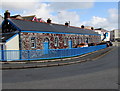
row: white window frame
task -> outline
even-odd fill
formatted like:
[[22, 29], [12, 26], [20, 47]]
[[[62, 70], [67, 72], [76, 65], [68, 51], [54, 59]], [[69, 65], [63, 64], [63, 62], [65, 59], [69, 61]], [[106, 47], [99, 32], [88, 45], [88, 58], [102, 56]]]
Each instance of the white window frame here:
[[66, 36], [64, 39], [64, 46], [67, 46], [68, 44], [68, 38]]
[[[36, 48], [36, 37], [31, 37], [31, 43], [31, 48]], [[34, 43], [34, 46], [32, 46], [33, 45]]]
[[[59, 38], [57, 37], [55, 37], [54, 42], [55, 47], [58, 47], [59, 45]], [[57, 38], [57, 42], [56, 40]]]

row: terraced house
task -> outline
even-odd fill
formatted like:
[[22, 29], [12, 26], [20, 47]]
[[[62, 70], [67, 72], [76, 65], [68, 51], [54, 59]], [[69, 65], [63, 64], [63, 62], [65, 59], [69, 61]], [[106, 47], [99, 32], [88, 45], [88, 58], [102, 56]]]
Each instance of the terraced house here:
[[34, 16], [22, 17], [19, 15], [14, 16], [10, 16], [10, 12], [6, 11], [4, 14], [4, 20], [2, 26], [2, 34], [3, 32], [2, 38], [2, 42], [4, 42], [3, 48], [1, 49], [8, 50], [31, 50], [48, 49], [58, 49], [73, 48], [77, 45], [81, 43], [99, 43], [100, 41], [100, 35], [93, 30], [89, 29], [85, 29], [82, 25], [82, 27], [75, 27], [68, 25], [70, 24], [66, 22], [65, 25], [51, 23], [51, 20], [49, 19], [48, 18], [47, 22], [42, 21], [42, 22]]

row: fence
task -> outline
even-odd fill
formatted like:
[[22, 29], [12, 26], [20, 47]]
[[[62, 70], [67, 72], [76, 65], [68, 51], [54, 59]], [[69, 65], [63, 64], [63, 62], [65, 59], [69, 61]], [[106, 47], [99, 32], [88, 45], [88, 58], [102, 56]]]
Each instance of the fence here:
[[76, 56], [84, 54], [95, 51], [106, 48], [106, 45], [97, 45], [99, 46], [95, 46], [85, 47], [79, 48], [63, 49], [57, 49], [41, 50], [0, 50], [0, 55], [1, 61], [9, 61], [24, 60], [36, 60], [45, 59], [60, 58], [69, 57]]

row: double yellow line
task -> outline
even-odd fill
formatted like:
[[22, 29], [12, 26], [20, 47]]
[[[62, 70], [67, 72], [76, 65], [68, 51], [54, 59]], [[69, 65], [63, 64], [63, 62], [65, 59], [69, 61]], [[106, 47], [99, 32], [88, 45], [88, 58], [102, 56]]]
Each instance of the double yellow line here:
[[105, 53], [99, 56], [92, 59], [93, 61], [98, 59], [106, 55], [112, 51], [116, 49], [114, 48], [112, 49], [109, 51], [108, 51]]

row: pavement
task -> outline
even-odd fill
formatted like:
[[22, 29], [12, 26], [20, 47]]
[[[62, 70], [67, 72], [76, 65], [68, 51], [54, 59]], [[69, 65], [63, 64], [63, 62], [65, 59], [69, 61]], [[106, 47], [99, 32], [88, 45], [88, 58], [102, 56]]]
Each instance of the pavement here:
[[20, 69], [35, 68], [40, 68], [47, 67], [60, 66], [73, 64], [82, 63], [88, 61], [93, 61], [98, 58], [104, 55], [111, 50], [115, 48], [113, 47], [107, 47], [107, 48], [93, 52], [82, 55], [75, 57], [67, 58], [59, 59], [47, 60], [33, 61], [28, 61], [16, 62], [12, 61], [14, 62], [10, 61], [12, 62], [1, 62], [2, 65], [0, 69], [4, 70], [11, 69]]

